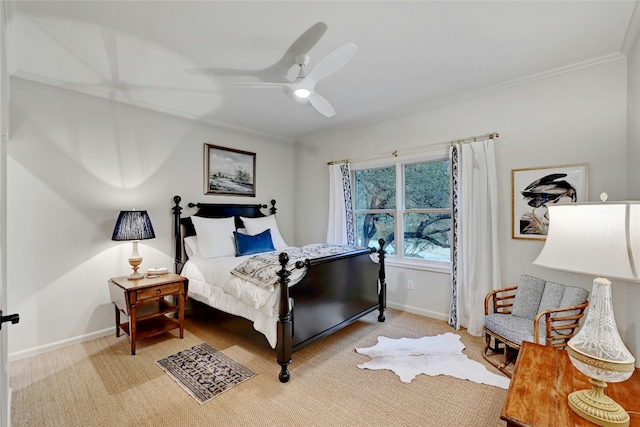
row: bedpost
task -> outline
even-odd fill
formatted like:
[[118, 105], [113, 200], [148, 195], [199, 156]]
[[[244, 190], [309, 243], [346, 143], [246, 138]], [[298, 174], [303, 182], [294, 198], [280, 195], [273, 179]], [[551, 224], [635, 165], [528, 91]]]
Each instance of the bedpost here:
[[278, 209], [275, 207], [276, 201], [277, 200], [273, 199], [271, 201], [271, 208], [269, 210], [271, 215], [274, 215]]
[[177, 195], [173, 198], [175, 205], [172, 209], [174, 217], [174, 225], [175, 245], [175, 249], [174, 272], [179, 274], [183, 264], [182, 259], [182, 243], [181, 230], [180, 219], [182, 207], [180, 207], [181, 197]]
[[384, 250], [385, 240], [380, 238], [378, 242], [380, 247], [378, 251], [379, 259], [379, 287], [380, 285], [379, 294], [379, 311], [378, 322], [385, 322], [385, 317], [384, 313], [386, 309], [386, 282], [385, 261], [385, 257], [386, 251]]
[[292, 354], [292, 321], [289, 300], [289, 289], [288, 284], [290, 281], [289, 277], [292, 273], [285, 268], [289, 260], [287, 253], [283, 252], [279, 256], [278, 260], [282, 268], [277, 273], [279, 278], [278, 282], [280, 286], [279, 317], [277, 328], [277, 361], [281, 366], [281, 371], [279, 375], [280, 382], [285, 383], [290, 379], [290, 373], [287, 366], [292, 362], [291, 356]]

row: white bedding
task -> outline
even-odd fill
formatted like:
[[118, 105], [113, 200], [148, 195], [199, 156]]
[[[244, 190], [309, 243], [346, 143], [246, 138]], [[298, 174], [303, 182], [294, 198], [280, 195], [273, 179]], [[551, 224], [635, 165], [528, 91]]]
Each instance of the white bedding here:
[[[264, 259], [259, 262], [252, 255], [238, 257], [232, 256], [213, 258], [192, 257], [186, 262], [180, 274], [189, 279], [188, 295], [192, 298], [224, 312], [243, 317], [253, 322], [254, 329], [264, 334], [272, 348], [276, 348], [278, 313], [280, 292], [276, 277], [266, 275], [274, 285], [269, 287], [263, 283], [259, 286], [230, 272], [251, 258], [251, 263], [258, 263], [262, 268]], [[283, 252], [306, 254], [305, 250], [316, 250], [325, 255], [348, 251], [347, 246], [339, 247], [335, 245], [317, 244], [298, 248], [288, 247], [276, 252]], [[298, 269], [291, 270], [289, 286], [293, 286], [301, 280], [306, 273], [306, 268]], [[273, 271], [279, 270], [270, 260], [268, 266]], [[378, 262], [377, 253], [370, 255], [372, 261]], [[295, 261], [290, 259], [289, 270]], [[266, 268], [257, 269], [264, 272]]]
[[[204, 259], [196, 257], [190, 258], [184, 266], [181, 275], [189, 279], [189, 297], [204, 303], [212, 307], [231, 314], [241, 316], [253, 322], [254, 328], [264, 334], [272, 348], [276, 348], [279, 293], [279, 289], [277, 285], [271, 289], [259, 287], [252, 283], [232, 275], [230, 271], [253, 255], [237, 257], [224, 257]], [[296, 283], [304, 276], [304, 270], [297, 270], [290, 277], [290, 286]]]

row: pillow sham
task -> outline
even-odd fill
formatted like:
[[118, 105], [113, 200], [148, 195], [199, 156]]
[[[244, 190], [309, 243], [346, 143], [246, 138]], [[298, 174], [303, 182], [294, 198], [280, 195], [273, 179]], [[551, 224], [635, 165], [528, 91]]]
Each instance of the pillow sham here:
[[255, 235], [251, 235], [240, 233], [234, 230], [234, 234], [236, 246], [236, 255], [241, 256], [273, 251], [275, 250], [272, 241], [272, 237], [269, 229]]
[[189, 258], [197, 257], [201, 257], [200, 254], [198, 244], [197, 236], [188, 236], [183, 239], [185, 252]]
[[202, 258], [212, 258], [224, 256], [235, 256], [236, 251], [234, 238], [235, 226], [234, 217], [220, 218], [207, 218], [192, 216], [191, 218], [197, 235], [198, 249]]
[[249, 235], [256, 235], [268, 229], [270, 229], [273, 245], [276, 251], [289, 247], [282, 237], [277, 226], [275, 215], [270, 215], [265, 217], [253, 218], [240, 217]]

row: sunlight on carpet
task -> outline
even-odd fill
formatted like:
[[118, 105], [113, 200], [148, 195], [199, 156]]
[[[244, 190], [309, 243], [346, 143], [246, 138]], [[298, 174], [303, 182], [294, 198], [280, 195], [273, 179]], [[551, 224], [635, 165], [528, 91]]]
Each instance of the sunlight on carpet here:
[[462, 353], [465, 347], [459, 335], [448, 332], [447, 333], [431, 337], [424, 337], [415, 339], [407, 338], [394, 339], [380, 336], [376, 345], [366, 348], [356, 348], [356, 352], [369, 356], [372, 360], [356, 365], [362, 369], [379, 370], [383, 369], [390, 370], [397, 374], [402, 382], [410, 383], [418, 374], [423, 373], [430, 376], [447, 375], [457, 378], [508, 389], [510, 380], [503, 376], [491, 373], [482, 364], [472, 360]]
[[202, 405], [221, 393], [254, 376], [255, 373], [206, 343], [202, 343], [159, 360], [155, 362], [188, 393]]

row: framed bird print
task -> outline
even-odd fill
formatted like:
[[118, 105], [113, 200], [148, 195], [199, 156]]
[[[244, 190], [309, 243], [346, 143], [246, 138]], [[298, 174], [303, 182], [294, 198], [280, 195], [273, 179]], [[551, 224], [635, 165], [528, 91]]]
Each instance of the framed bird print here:
[[512, 170], [512, 239], [545, 240], [548, 230], [549, 220], [547, 207], [552, 204], [584, 202], [588, 200], [588, 164], [572, 164], [559, 166], [519, 169]]

